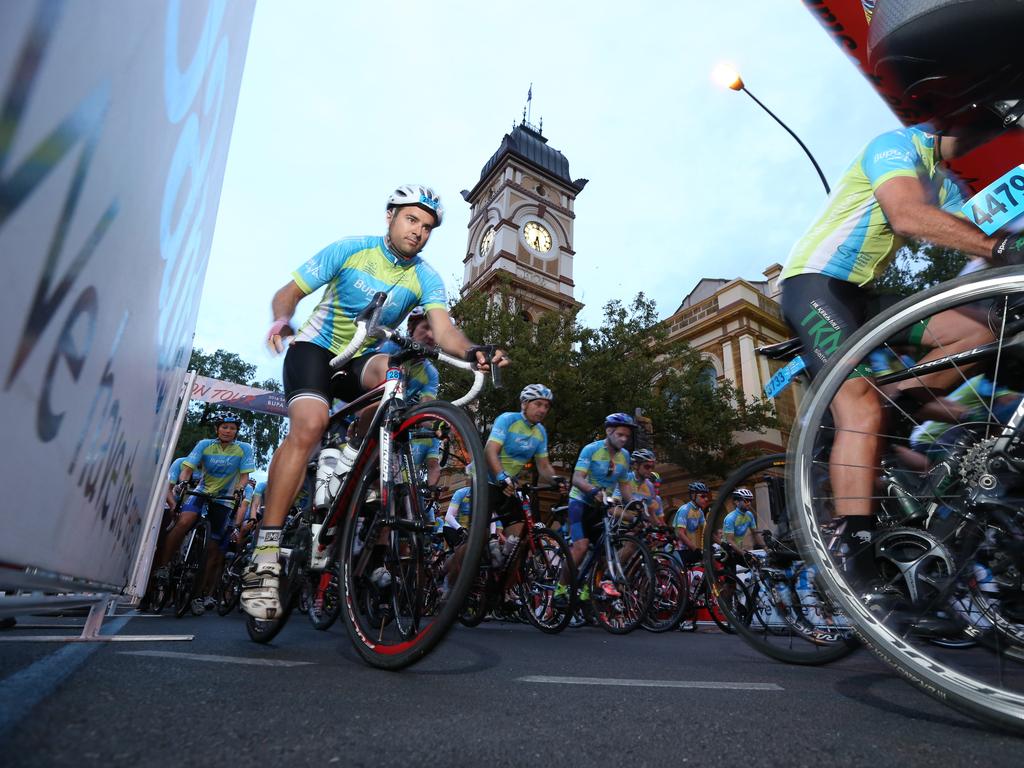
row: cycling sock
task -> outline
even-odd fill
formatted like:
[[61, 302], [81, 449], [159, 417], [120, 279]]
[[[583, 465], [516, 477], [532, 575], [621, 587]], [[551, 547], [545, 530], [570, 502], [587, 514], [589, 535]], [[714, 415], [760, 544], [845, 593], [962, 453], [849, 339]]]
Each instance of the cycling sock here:
[[857, 580], [861, 582], [868, 582], [876, 578], [878, 574], [874, 559], [874, 547], [872, 543], [873, 532], [875, 528], [875, 519], [873, 515], [863, 516], [850, 515], [843, 518], [845, 523], [841, 537], [842, 543], [846, 545], [846, 568], [848, 573]]
[[269, 527], [265, 525], [260, 530], [257, 537], [253, 560], [256, 563], [277, 563], [280, 551], [281, 527]]

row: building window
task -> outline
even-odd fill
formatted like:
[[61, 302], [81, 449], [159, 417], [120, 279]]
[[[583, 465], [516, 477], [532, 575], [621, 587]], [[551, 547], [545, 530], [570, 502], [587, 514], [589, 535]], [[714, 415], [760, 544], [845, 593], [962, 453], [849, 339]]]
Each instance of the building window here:
[[712, 390], [717, 389], [718, 379], [718, 375], [715, 369], [712, 365], [708, 364], [701, 369], [699, 376], [700, 381]]

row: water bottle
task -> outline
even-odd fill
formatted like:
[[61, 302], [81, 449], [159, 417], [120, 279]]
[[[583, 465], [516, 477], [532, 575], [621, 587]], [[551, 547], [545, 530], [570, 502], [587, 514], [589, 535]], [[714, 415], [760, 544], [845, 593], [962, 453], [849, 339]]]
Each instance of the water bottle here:
[[314, 498], [314, 505], [319, 508], [328, 507], [340, 489], [342, 477], [337, 472], [341, 458], [341, 451], [335, 448], [325, 448], [320, 451], [317, 465]]

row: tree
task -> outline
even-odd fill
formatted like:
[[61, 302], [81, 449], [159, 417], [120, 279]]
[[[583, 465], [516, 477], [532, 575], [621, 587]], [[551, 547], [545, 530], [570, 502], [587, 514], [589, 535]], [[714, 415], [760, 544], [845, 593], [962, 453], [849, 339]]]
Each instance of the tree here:
[[[200, 439], [215, 437], [214, 418], [219, 411], [235, 412], [243, 419], [243, 426], [238, 435], [239, 440], [252, 444], [257, 466], [264, 469], [269, 465], [270, 457], [285, 435], [284, 421], [281, 417], [225, 407], [218, 404], [191, 401], [175, 450], [175, 457], [186, 456]], [[237, 354], [220, 349], [209, 355], [197, 348], [192, 351], [188, 369], [195, 370], [199, 375], [276, 392], [281, 392], [281, 384], [275, 378], [260, 382], [252, 380], [257, 366], [245, 362]]]
[[[570, 311], [546, 313], [531, 324], [508, 283], [503, 283], [492, 297], [476, 293], [454, 304], [452, 314], [470, 338], [496, 343], [508, 350], [513, 364], [504, 369], [505, 387], [501, 390], [485, 389], [473, 412], [483, 438], [500, 412], [519, 409], [518, 394], [525, 384], [541, 382], [551, 387], [556, 398], [546, 424], [552, 461], [571, 465], [584, 445], [603, 435], [602, 420], [607, 414], [620, 411], [632, 414], [639, 408], [653, 420], [656, 428], [655, 443], [664, 460], [705, 473], [711, 467], [722, 467], [739, 454], [730, 441], [734, 430], [760, 430], [773, 424], [770, 406], [762, 402], [743, 406], [741, 397], [732, 386], [710, 387], [703, 375], [706, 364], [699, 354], [680, 342], [669, 342], [666, 328], [658, 321], [654, 302], [639, 293], [627, 306], [617, 300], [607, 303], [599, 328], [584, 328]], [[452, 398], [465, 391], [467, 379], [442, 374], [441, 397]]]
[[930, 244], [912, 242], [899, 250], [892, 262], [883, 274], [876, 280], [874, 288], [880, 292], [894, 294], [905, 297], [957, 276], [969, 259], [968, 255], [958, 250]]

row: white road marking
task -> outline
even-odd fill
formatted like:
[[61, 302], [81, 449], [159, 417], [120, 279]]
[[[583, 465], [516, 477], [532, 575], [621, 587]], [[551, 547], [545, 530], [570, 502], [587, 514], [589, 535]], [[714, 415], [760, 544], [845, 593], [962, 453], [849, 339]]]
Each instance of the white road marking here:
[[290, 667], [310, 665], [315, 662], [237, 657], [207, 654], [200, 654], [181, 652], [149, 650], [141, 650], [139, 651], [120, 651], [119, 655], [129, 655], [178, 659], [220, 663], [263, 666]]
[[785, 689], [773, 683], [662, 680], [628, 679], [581, 677], [537, 676], [518, 677], [518, 682], [534, 683], [636, 687], [673, 688], [700, 689], [781, 691]]

